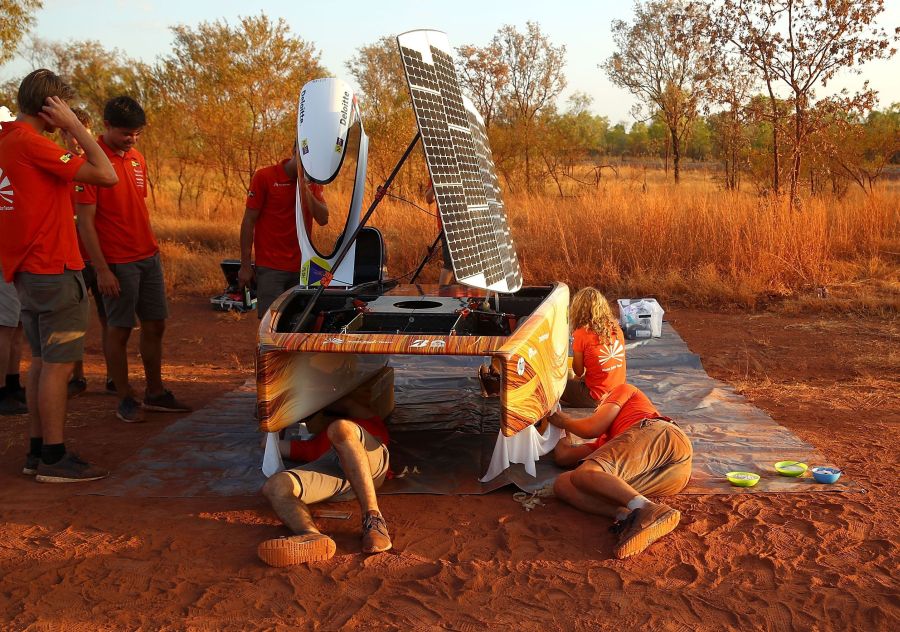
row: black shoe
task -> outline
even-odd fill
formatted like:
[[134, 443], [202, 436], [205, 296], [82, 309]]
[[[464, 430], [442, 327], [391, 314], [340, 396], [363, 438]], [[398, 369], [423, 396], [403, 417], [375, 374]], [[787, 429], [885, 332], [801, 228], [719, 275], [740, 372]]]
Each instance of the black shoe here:
[[37, 472], [40, 462], [40, 457], [29, 453], [26, 456], [25, 464], [22, 471], [23, 475], [30, 476], [35, 476]]
[[117, 390], [115, 384], [112, 379], [107, 378], [105, 388], [106, 394], [117, 394]]
[[81, 459], [75, 454], [68, 451], [59, 462], [49, 465], [42, 461], [38, 464], [36, 478], [37, 482], [48, 483], [86, 482], [105, 478], [110, 473]]
[[68, 382], [67, 389], [67, 398], [71, 399], [83, 393], [87, 390], [87, 382], [85, 378], [81, 377], [81, 378], [74, 377]]
[[26, 405], [13, 395], [7, 395], [4, 399], [0, 400], [0, 415], [18, 415], [25, 414], [29, 411]]
[[119, 419], [127, 423], [136, 423], [144, 421], [144, 414], [138, 402], [134, 398], [129, 396], [120, 401], [117, 408], [116, 415]]
[[24, 405], [27, 405], [26, 392], [25, 388], [18, 387], [10, 394], [14, 399]]
[[162, 412], [191, 412], [192, 408], [178, 401], [170, 390], [165, 390], [161, 395], [151, 397], [149, 394], [146, 394], [143, 402], [143, 408], [146, 410]]

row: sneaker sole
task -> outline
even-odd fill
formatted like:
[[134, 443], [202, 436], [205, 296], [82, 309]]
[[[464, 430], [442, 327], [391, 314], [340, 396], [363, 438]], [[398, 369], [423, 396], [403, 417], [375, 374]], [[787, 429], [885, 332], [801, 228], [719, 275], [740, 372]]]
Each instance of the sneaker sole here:
[[28, 476], [36, 476], [37, 472], [37, 470], [32, 468], [24, 467], [22, 471], [22, 474]]
[[370, 554], [385, 552], [392, 549], [392, 543], [388, 543], [386, 547], [371, 547], [362, 549], [363, 553]]
[[154, 405], [143, 403], [142, 407], [144, 410], [156, 412], [179, 413], [185, 413], [192, 412], [192, 410], [188, 408], [169, 408], [162, 406]]
[[135, 419], [129, 419], [124, 416], [117, 411], [115, 416], [120, 420], [126, 423], [141, 423], [145, 421], [143, 417]]
[[42, 483], [67, 483], [88, 482], [102, 479], [107, 477], [108, 474], [99, 475], [99, 476], [79, 478], [72, 478], [61, 476], [54, 476], [38, 474], [36, 476], [36, 481]]
[[657, 540], [662, 537], [673, 531], [680, 521], [680, 512], [673, 509], [668, 512], [659, 518], [653, 523], [635, 535], [627, 541], [616, 547], [614, 554], [619, 559], [624, 559], [641, 552]]
[[291, 538], [283, 538], [264, 541], [258, 547], [257, 551], [259, 558], [269, 566], [282, 567], [315, 561], [324, 561], [332, 558], [336, 550], [336, 546], [333, 540], [326, 536], [299, 542]]

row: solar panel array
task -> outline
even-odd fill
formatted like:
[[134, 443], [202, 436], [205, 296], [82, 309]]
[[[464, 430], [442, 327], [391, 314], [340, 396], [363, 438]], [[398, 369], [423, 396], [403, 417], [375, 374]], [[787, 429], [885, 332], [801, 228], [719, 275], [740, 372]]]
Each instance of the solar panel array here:
[[467, 285], [503, 292], [515, 292], [522, 287], [522, 277], [508, 225], [484, 125], [473, 105], [463, 96], [456, 73], [453, 54], [445, 34], [437, 31], [411, 31], [397, 37], [439, 212], [443, 223], [456, 279]]

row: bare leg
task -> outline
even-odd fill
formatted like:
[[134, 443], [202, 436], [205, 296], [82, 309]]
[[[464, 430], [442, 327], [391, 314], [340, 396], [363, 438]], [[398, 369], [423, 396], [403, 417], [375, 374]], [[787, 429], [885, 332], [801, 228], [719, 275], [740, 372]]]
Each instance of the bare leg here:
[[12, 352], [14, 345], [13, 340], [16, 333], [16, 328], [12, 327], [0, 326], [0, 379], [4, 379], [10, 369], [14, 368], [11, 360]]
[[84, 379], [84, 374], [83, 361], [78, 361], [74, 363], [72, 377], [74, 379]]
[[145, 374], [147, 393], [150, 397], [164, 394], [164, 389], [161, 376], [162, 341], [165, 328], [165, 320], [141, 321], [140, 340], [140, 351]]
[[571, 481], [575, 488], [583, 493], [612, 503], [617, 507], [625, 507], [632, 499], [642, 495], [621, 479], [605, 472], [597, 465], [590, 461], [585, 461], [577, 469], [572, 472]]
[[264, 485], [262, 489], [264, 496], [268, 499], [277, 515], [282, 521], [294, 534], [319, 533], [308, 506], [298, 499], [301, 491], [299, 484], [293, 476], [284, 472], [280, 472], [271, 477]]
[[342, 468], [358, 500], [363, 514], [371, 511], [380, 512], [378, 506], [372, 475], [365, 449], [360, 440], [359, 426], [351, 421], [340, 419], [330, 424], [327, 429], [328, 436], [340, 459]]
[[29, 373], [29, 386], [27, 393], [29, 409], [37, 412], [32, 412], [32, 429], [35, 429], [35, 422], [39, 421], [42, 433], [44, 444], [59, 444], [64, 442], [64, 428], [67, 406], [67, 384], [74, 363], [45, 363], [39, 358], [33, 358], [32, 369]]
[[127, 345], [131, 332], [131, 328], [111, 326], [107, 328], [106, 357], [108, 371], [116, 387], [118, 398], [122, 400], [133, 395], [129, 384], [128, 375]]
[[[98, 316], [101, 329], [101, 342], [104, 359], [106, 363], [107, 353], [107, 338], [108, 334], [107, 327], [107, 321], [105, 316]], [[107, 363], [106, 374], [106, 380], [108, 381], [111, 377], [108, 365]]]
[[299, 484], [289, 473], [279, 473], [270, 478], [264, 486], [262, 491], [283, 523], [296, 535], [290, 537], [269, 539], [259, 544], [257, 554], [264, 562], [272, 566], [281, 567], [307, 562], [326, 560], [332, 557], [336, 549], [335, 542], [325, 535], [320, 533], [316, 527], [308, 506], [298, 499], [301, 492]]
[[629, 511], [624, 507], [618, 506], [604, 499], [586, 493], [577, 488], [572, 481], [574, 472], [569, 471], [559, 476], [554, 484], [554, 492], [557, 497], [580, 510], [589, 513], [603, 516], [613, 519], [617, 519], [617, 514]]
[[38, 403], [40, 378], [42, 370], [42, 360], [38, 357], [33, 357], [27, 378], [26, 398], [29, 411], [30, 424], [29, 431], [29, 438], [39, 438], [43, 437], [43, 431]]

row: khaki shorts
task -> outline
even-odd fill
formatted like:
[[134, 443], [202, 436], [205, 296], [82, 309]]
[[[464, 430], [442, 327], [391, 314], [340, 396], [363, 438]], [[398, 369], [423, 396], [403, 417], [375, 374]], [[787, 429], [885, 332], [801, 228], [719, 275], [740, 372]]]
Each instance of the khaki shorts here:
[[16, 288], [14, 284], [6, 282], [2, 275], [2, 270], [0, 270], [0, 326], [13, 328], [17, 327], [20, 321], [20, 316], [21, 306]]
[[66, 363], [81, 360], [83, 355], [84, 340], [88, 324], [88, 301], [86, 288], [80, 271], [67, 270], [61, 274], [36, 274], [21, 272], [16, 275], [15, 282], [22, 308], [21, 318], [33, 357], [40, 357], [44, 363]]
[[[337, 451], [333, 448], [314, 461], [286, 471], [300, 483], [301, 489], [298, 499], [307, 504], [311, 504], [328, 500], [343, 501], [355, 499], [355, 495], [344, 473]], [[389, 454], [386, 446], [360, 426], [356, 426], [360, 433], [360, 440], [364, 445], [373, 479], [375, 489], [380, 488], [386, 477], [389, 466]]]
[[674, 423], [659, 419], [646, 419], [637, 423], [599, 448], [585, 459], [595, 462], [603, 471], [621, 478], [638, 492], [646, 496], [664, 496], [678, 493], [686, 486], [691, 476], [692, 460], [692, 448], [689, 438]]
[[118, 297], [102, 296], [109, 327], [133, 328], [137, 326], [137, 321], [156, 321], [165, 320], [168, 315], [164, 277], [159, 252], [151, 257], [135, 262], [108, 265], [119, 281], [120, 292]]
[[299, 272], [285, 271], [256, 266], [256, 289], [258, 313], [259, 319], [263, 316], [277, 298], [286, 291], [299, 284]]

